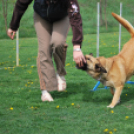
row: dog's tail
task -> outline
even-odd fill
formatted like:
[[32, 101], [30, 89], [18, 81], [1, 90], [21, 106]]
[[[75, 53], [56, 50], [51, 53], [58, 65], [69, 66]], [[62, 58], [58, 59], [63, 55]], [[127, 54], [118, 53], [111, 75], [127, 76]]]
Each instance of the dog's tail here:
[[126, 20], [120, 16], [114, 13], [112, 13], [112, 16], [124, 26], [128, 31], [131, 35], [131, 37], [134, 37], [134, 29], [132, 25]]

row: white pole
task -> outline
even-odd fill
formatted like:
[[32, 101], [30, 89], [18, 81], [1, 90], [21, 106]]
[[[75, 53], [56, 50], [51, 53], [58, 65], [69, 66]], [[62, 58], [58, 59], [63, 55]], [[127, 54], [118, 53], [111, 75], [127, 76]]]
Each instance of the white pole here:
[[19, 66], [19, 29], [16, 33], [16, 66]]
[[100, 4], [101, 3], [97, 2], [97, 52], [96, 56], [99, 57], [99, 25], [100, 11]]
[[[119, 53], [121, 49], [121, 24], [119, 24]], [[122, 16], [122, 3], [120, 3], [120, 16]]]

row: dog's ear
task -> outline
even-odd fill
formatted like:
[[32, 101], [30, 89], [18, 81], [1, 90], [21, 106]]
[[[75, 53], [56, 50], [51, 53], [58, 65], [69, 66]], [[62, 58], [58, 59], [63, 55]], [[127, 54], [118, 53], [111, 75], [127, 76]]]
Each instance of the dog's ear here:
[[92, 56], [93, 56], [93, 53], [88, 54]]
[[98, 72], [107, 73], [106, 69], [99, 64], [96, 64], [95, 66], [95, 70]]

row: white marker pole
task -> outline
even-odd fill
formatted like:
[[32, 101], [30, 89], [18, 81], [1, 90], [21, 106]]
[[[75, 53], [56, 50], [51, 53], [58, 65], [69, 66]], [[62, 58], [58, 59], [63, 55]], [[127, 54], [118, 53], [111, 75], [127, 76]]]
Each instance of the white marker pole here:
[[98, 1], [97, 6], [97, 51], [96, 56], [99, 57], [99, 25], [100, 11], [100, 3]]
[[[121, 49], [121, 24], [119, 24], [119, 53]], [[122, 16], [122, 3], [120, 3], [120, 16]]]
[[19, 29], [16, 33], [16, 66], [19, 66]]

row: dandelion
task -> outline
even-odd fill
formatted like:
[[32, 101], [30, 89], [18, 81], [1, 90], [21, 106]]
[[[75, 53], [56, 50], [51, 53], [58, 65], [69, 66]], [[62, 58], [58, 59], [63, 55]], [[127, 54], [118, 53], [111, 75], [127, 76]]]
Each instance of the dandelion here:
[[13, 110], [13, 107], [10, 107], [10, 110]]
[[8, 70], [7, 69], [5, 66], [4, 70]]
[[108, 129], [105, 129], [104, 132], [108, 132]]
[[112, 111], [111, 109], [111, 113], [114, 113], [113, 109]]
[[67, 64], [66, 65], [66, 66], [70, 66], [70, 63], [69, 63]]
[[127, 97], [127, 94], [126, 95]]
[[32, 105], [31, 109], [35, 108], [33, 107]]
[[32, 70], [30, 70], [26, 71], [30, 74], [32, 73]]
[[59, 105], [57, 105], [56, 107], [58, 110], [59, 106]]
[[29, 59], [28, 57], [28, 61], [31, 61], [30, 57]]
[[126, 116], [125, 119], [128, 119], [129, 117], [130, 116]]
[[118, 129], [114, 129], [114, 132], [118, 131], [116, 130]]
[[67, 90], [65, 90], [62, 92], [67, 92]]
[[113, 134], [112, 130], [111, 132], [110, 130], [109, 134]]
[[74, 106], [74, 103], [71, 103], [72, 106]]

